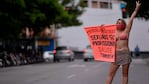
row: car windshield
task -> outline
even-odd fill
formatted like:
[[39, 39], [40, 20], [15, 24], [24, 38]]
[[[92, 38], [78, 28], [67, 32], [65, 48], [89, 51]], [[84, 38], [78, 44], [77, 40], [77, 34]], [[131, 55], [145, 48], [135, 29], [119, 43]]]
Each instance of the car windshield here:
[[66, 47], [57, 47], [56, 50], [66, 50], [68, 48]]
[[91, 46], [89, 45], [85, 48], [90, 49], [91, 49]]

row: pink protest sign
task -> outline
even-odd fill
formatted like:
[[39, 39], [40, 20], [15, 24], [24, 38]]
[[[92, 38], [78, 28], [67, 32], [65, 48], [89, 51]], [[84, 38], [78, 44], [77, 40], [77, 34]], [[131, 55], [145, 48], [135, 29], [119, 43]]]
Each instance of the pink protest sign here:
[[84, 29], [88, 37], [90, 43], [93, 50], [94, 55], [94, 59], [98, 61], [114, 62], [115, 60], [115, 56], [116, 40], [116, 25], [105, 25], [103, 26], [97, 26], [85, 27]]

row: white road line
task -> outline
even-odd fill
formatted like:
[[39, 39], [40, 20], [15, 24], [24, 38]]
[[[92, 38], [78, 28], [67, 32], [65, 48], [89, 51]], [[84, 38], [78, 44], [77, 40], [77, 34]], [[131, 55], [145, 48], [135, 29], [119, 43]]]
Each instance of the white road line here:
[[89, 71], [89, 69], [84, 69], [85, 72]]
[[98, 65], [94, 65], [93, 68], [98, 68], [100, 66]]
[[76, 76], [75, 74], [72, 74], [68, 76], [67, 79], [70, 79]]
[[72, 64], [74, 65], [69, 65], [68, 68], [78, 68], [76, 67], [81, 68], [87, 67], [85, 66], [87, 65], [80, 64]]

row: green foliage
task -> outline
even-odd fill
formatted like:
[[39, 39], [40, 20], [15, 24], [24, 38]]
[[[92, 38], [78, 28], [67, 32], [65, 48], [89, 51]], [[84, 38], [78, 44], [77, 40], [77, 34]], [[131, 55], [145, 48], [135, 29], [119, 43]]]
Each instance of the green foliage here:
[[0, 23], [1, 29], [0, 34], [0, 38], [5, 38], [5, 39], [17, 37], [20, 30], [19, 27], [21, 27], [22, 23], [21, 24], [20, 19], [24, 5], [22, 4], [24, 3], [18, 4], [20, 0], [16, 1], [8, 0], [2, 0], [0, 3]]
[[65, 26], [80, 25], [81, 23], [77, 18], [81, 13], [82, 15], [83, 10], [79, 10], [79, 7], [83, 7], [84, 6], [82, 2], [82, 0], [76, 5], [72, 4], [71, 9], [68, 11], [65, 10], [66, 5], [70, 3], [72, 3], [71, 0], [63, 0], [62, 4], [59, 3], [58, 0], [1, 0], [0, 3], [0, 23], [1, 29], [0, 34], [0, 38], [8, 39], [13, 38], [17, 38], [22, 28], [26, 27], [33, 28], [35, 31], [35, 33], [38, 33], [43, 27], [48, 26], [52, 24], [62, 24], [60, 25]]
[[[62, 3], [65, 8], [65, 9], [69, 15], [69, 16], [66, 20], [62, 20], [63, 22], [62, 26], [69, 26], [76, 25], [80, 25], [83, 23], [81, 22], [76, 18], [78, 17], [82, 14], [84, 10], [82, 9], [85, 7], [85, 3], [84, 5], [83, 0], [80, 0], [76, 5], [75, 0], [63, 0], [63, 2]], [[69, 9], [66, 9], [67, 8]]]

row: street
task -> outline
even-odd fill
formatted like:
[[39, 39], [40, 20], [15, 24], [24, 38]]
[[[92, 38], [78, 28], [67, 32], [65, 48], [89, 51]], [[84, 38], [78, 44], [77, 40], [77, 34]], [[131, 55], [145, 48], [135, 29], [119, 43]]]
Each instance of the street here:
[[[105, 80], [108, 73], [110, 63], [105, 62], [101, 62], [91, 61], [85, 62], [81, 59], [76, 59], [75, 61], [71, 62], [66, 61], [62, 61], [59, 63], [44, 63], [27, 65], [19, 66], [8, 67], [4, 68], [0, 68], [0, 84], [105, 84]], [[129, 84], [148, 84], [149, 82], [148, 78], [149, 74], [149, 64], [148, 64], [142, 59], [133, 59], [132, 63], [130, 67], [129, 82]], [[120, 67], [114, 79], [113, 84], [121, 84], [122, 79], [121, 68], [122, 67]]]
[[[89, 27], [94, 28], [95, 26], [102, 27], [102, 25], [116, 25], [112, 28], [118, 27], [118, 24], [121, 24], [122, 28], [129, 27], [128, 30], [132, 26], [131, 30], [131, 34], [128, 34], [124, 31], [111, 30], [109, 31], [114, 33], [110, 35], [107, 31], [102, 32], [103, 29], [99, 29], [101, 34], [97, 34], [97, 39], [94, 38], [96, 46], [102, 46], [102, 48], [98, 47], [98, 50], [95, 48], [89, 48], [96, 50], [93, 54], [97, 54], [96, 51], [109, 51], [108, 55], [104, 55], [105, 58], [110, 58], [111, 53], [118, 48], [121, 50], [122, 48], [126, 49], [126, 43], [129, 47], [131, 52], [135, 51], [136, 45], [138, 48], [138, 52], [142, 52], [140, 58], [137, 58], [132, 52], [133, 59], [129, 71], [129, 79], [128, 84], [149, 84], [149, 56], [148, 58], [149, 51], [149, 47], [146, 45], [149, 45], [149, 21], [147, 21], [149, 18], [148, 5], [145, 4], [145, 0], [140, 2], [142, 3], [141, 12], [139, 9], [141, 4], [136, 2], [136, 8], [130, 6], [135, 6], [135, 2], [132, 4], [133, 0], [124, 0], [129, 4], [123, 3], [125, 7], [121, 7], [122, 0], [35, 0], [37, 1], [29, 0], [17, 1], [3, 0], [1, 3], [0, 20], [0, 24], [2, 28], [0, 37], [0, 84], [105, 84], [106, 79], [109, 72], [110, 64], [109, 62], [104, 62], [91, 60], [91, 61], [83, 61], [84, 56], [83, 54], [87, 52], [86, 49], [88, 45], [92, 45], [93, 43], [86, 32], [85, 29]], [[122, 84], [122, 67], [119, 67], [115, 77], [112, 84]], [[69, 60], [63, 60], [59, 62], [58, 56], [57, 54], [59, 50], [65, 52], [64, 58], [66, 58], [70, 53], [72, 54], [68, 56], [74, 56], [75, 60], [71, 61], [74, 58], [69, 58]], [[52, 62], [45, 62], [46, 57], [51, 56]], [[122, 21], [119, 22], [116, 20], [120, 18], [125, 19], [126, 23]], [[125, 40], [117, 43], [116, 44], [116, 40], [117, 36], [119, 40]], [[96, 37], [96, 31], [99, 30], [94, 30], [92, 35]], [[113, 42], [109, 39], [111, 36], [116, 38], [113, 38]], [[105, 47], [113, 45], [111, 49]], [[122, 39], [120, 37], [123, 32], [127, 35], [122, 35]], [[63, 50], [61, 46], [65, 46], [66, 49]], [[104, 41], [105, 42], [107, 41], [111, 43], [100, 43]], [[59, 51], [60, 55], [64, 54]], [[133, 24], [131, 22], [134, 17]], [[61, 47], [61, 49], [57, 49], [57, 47]], [[45, 55], [46, 50], [51, 52], [47, 52]], [[58, 60], [53, 62], [53, 59]], [[76, 53], [72, 53], [71, 50], [75, 52]], [[132, 12], [132, 18], [130, 16]], [[122, 16], [125, 14], [125, 18]], [[118, 45], [115, 48], [115, 44]], [[115, 53], [113, 53], [112, 59]], [[124, 11], [121, 9], [125, 9]], [[125, 41], [129, 40], [129, 42]]]

